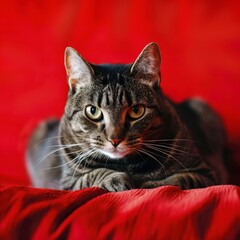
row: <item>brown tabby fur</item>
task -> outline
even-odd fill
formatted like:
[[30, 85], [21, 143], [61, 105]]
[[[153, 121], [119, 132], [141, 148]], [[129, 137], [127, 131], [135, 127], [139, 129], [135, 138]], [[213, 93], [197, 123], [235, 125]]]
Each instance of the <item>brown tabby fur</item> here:
[[[62, 189], [80, 189], [93, 186], [97, 186], [110, 191], [121, 191], [136, 188], [152, 188], [167, 185], [176, 185], [182, 189], [199, 188], [219, 184], [226, 183], [226, 175], [223, 163], [225, 136], [221, 121], [215, 112], [203, 101], [196, 99], [191, 99], [179, 104], [175, 104], [164, 95], [160, 86], [160, 53], [157, 43], [151, 43], [146, 46], [133, 64], [123, 65], [116, 64], [102, 65], [94, 65], [87, 62], [72, 48], [67, 48], [65, 54], [65, 65], [70, 88], [64, 114], [60, 122], [56, 120], [50, 120], [41, 124], [34, 133], [30, 141], [28, 152], [28, 169], [34, 186], [38, 187]], [[101, 111], [101, 118], [96, 121], [86, 116], [86, 109], [89, 105], [96, 107]], [[144, 115], [137, 119], [133, 119], [129, 114], [135, 105], [145, 107]]]

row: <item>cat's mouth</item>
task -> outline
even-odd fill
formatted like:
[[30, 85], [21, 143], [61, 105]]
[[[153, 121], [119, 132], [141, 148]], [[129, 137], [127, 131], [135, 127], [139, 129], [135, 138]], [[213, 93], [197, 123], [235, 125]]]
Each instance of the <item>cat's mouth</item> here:
[[120, 149], [114, 148], [115, 149], [105, 150], [101, 150], [101, 153], [107, 156], [108, 157], [113, 158], [111, 159], [116, 159], [123, 158], [127, 155], [130, 154], [130, 151], [128, 151], [124, 149]]

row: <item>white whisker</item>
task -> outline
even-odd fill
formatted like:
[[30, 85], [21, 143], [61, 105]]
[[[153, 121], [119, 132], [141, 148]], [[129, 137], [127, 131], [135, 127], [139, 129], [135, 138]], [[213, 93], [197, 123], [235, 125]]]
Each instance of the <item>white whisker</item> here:
[[150, 152], [145, 149], [138, 149], [135, 151], [142, 152], [142, 153], [147, 155], [159, 163], [163, 169], [165, 174], [166, 179], [167, 178], [167, 174], [168, 175], [166, 170], [164, 166], [161, 162], [161, 161], [154, 157], [151, 153], [152, 152]]
[[55, 137], [50, 137], [43, 139], [34, 145], [33, 148], [36, 148], [37, 147], [42, 143], [46, 141], [56, 139], [63, 138], [63, 136], [53, 136]]
[[175, 151], [179, 153], [182, 153], [188, 155], [192, 155], [191, 153], [181, 150], [175, 147], [172, 147], [160, 144], [153, 144], [149, 143], [145, 144], [147, 143], [141, 143], [146, 146], [150, 146], [155, 147], [161, 149], [161, 148], [165, 148], [170, 150]]
[[85, 157], [88, 153], [90, 151], [92, 150], [90, 150], [86, 151], [88, 152], [84, 151], [79, 155], [75, 158], [73, 160], [75, 161], [77, 159], [79, 160], [71, 166], [69, 167], [74, 170], [73, 174], [70, 181], [69, 185], [70, 187], [73, 183], [73, 180], [77, 170], [82, 162], [85, 158]]
[[73, 180], [75, 175], [77, 171], [77, 170], [82, 162], [83, 161], [88, 157], [89, 157], [97, 151], [95, 149], [91, 149], [89, 150], [88, 150], [84, 152], [79, 156], [78, 157], [78, 162], [74, 164], [71, 168], [75, 170], [74, 171], [70, 181], [70, 187], [73, 183]]
[[105, 168], [107, 168], [107, 163], [109, 159], [112, 159], [108, 156], [104, 155], [104, 156], [106, 159], [105, 164]]
[[146, 142], [179, 142], [177, 141], [186, 142], [197, 142], [191, 139], [181, 139], [175, 138], [173, 139], [155, 139], [149, 140], [147, 139], [143, 141]]
[[68, 148], [68, 146], [64, 146], [66, 147], [62, 147], [58, 149], [56, 149], [53, 151], [52, 151], [46, 155], [39, 159], [33, 167], [35, 168], [36, 167], [44, 160], [51, 155], [55, 153], [64, 149]]
[[95, 149], [92, 149], [94, 150], [91, 154], [90, 152], [89, 158], [91, 155], [91, 159], [89, 163], [88, 162], [88, 167], [94, 159], [97, 158], [98, 154], [99, 156], [99, 152]]
[[73, 169], [73, 167], [75, 167], [74, 171], [69, 184], [69, 187], [71, 187], [73, 183], [73, 181], [76, 171], [81, 163], [81, 161], [78, 162], [74, 163], [76, 164], [72, 164], [74, 165], [70, 167]]
[[[59, 148], [54, 150], [48, 153], [44, 156], [38, 160], [37, 161], [35, 165], [34, 164], [34, 168], [38, 166], [41, 162], [51, 155], [57, 152], [59, 152], [65, 149], [72, 147], [80, 147], [85, 144], [83, 143], [77, 143], [75, 144], [56, 145], [47, 146], [50, 148], [51, 147], [55, 148], [56, 147], [61, 147]], [[69, 155], [73, 153], [77, 153], [82, 150], [78, 150], [80, 151], [77, 151], [69, 153], [63, 153], [55, 155], [56, 156], [60, 156]]]
[[68, 165], [73, 162], [74, 162], [74, 160], [79, 156], [76, 157], [73, 159], [69, 161], [64, 163], [64, 164], [59, 165], [47, 168], [41, 168], [38, 170], [49, 170], [58, 168]]
[[151, 149], [152, 149], [161, 153], [167, 156], [168, 157], [172, 158], [173, 159], [181, 165], [191, 176], [192, 177], [193, 177], [191, 173], [184, 165], [185, 164], [180, 163], [182, 162], [180, 161], [176, 158], [164, 150], [154, 147], [150, 146], [147, 147]]
[[64, 146], [68, 147], [72, 147], [85, 145], [85, 143], [78, 143], [76, 144], [62, 144], [56, 145], [46, 146], [49, 147], [66, 147]]

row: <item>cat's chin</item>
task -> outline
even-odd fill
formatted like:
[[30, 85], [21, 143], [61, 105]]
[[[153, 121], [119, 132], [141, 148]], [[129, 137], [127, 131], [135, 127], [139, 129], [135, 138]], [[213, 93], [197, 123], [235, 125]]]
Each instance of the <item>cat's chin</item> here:
[[101, 153], [108, 157], [112, 158], [113, 159], [120, 159], [125, 157], [128, 153], [129, 152], [121, 152], [117, 150], [111, 152], [102, 150], [101, 149]]

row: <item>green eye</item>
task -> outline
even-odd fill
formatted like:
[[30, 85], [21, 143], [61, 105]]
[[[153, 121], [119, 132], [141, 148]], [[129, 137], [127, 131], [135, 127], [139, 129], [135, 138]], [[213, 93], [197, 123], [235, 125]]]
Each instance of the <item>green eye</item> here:
[[85, 113], [88, 118], [92, 120], [97, 121], [102, 120], [103, 116], [102, 111], [98, 107], [90, 105], [91, 106], [87, 106], [85, 109]]
[[134, 106], [130, 108], [129, 107], [128, 114], [132, 119], [137, 119], [143, 116], [145, 112], [145, 107], [142, 105], [136, 105]]

